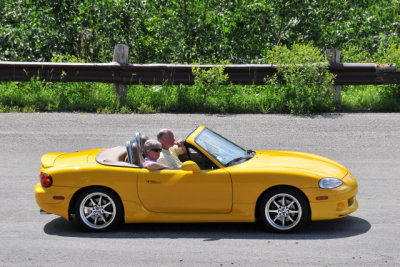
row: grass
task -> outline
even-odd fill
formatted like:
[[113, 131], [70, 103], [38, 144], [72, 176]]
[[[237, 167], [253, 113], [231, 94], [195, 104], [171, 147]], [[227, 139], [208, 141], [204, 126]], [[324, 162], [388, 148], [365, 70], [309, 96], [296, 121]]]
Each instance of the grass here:
[[[178, 85], [172, 86], [167, 84], [150, 86], [140, 85], [128, 86], [126, 101], [126, 105], [121, 106], [112, 84], [92, 83], [52, 83], [34, 79], [29, 82], [0, 82], [0, 112], [72, 111], [83, 112], [112, 113], [194, 112], [211, 113], [281, 113], [304, 114], [337, 111], [382, 111], [387, 112], [400, 111], [400, 85], [358, 86], [342, 86], [342, 101], [339, 106], [333, 102], [332, 88], [334, 76], [328, 72], [326, 63], [320, 64], [324, 59], [324, 54], [311, 44], [294, 43], [290, 48], [283, 46], [277, 46], [266, 52], [264, 61], [278, 65], [278, 75], [267, 81], [261, 86], [234, 85], [229, 83], [223, 67], [215, 68], [208, 70], [192, 69], [196, 80], [193, 86]], [[374, 56], [366, 53], [357, 53], [354, 46], [342, 51], [343, 62], [376, 62], [385, 63], [390, 62], [400, 65], [400, 46], [396, 44], [381, 48]], [[80, 62], [79, 58], [64, 56], [56, 56], [54, 61]], [[282, 82], [277, 77], [283, 78], [286, 82]]]
[[343, 88], [342, 93], [342, 104], [341, 109], [345, 111], [368, 111], [391, 112], [396, 112], [400, 111], [400, 85], [382, 85], [378, 86], [348, 86]]
[[[270, 86], [255, 86], [221, 85], [219, 91], [212, 94], [199, 96], [199, 89], [194, 86], [166, 86], [151, 86], [137, 85], [128, 87], [127, 102], [125, 106], [119, 107], [113, 85], [96, 83], [46, 83], [38, 81], [30, 82], [10, 82], [0, 83], [0, 112], [36, 112], [40, 111], [51, 112], [71, 111], [105, 113], [133, 113], [176, 112], [234, 113], [305, 113], [300, 110], [296, 112], [291, 112], [287, 109], [278, 89]], [[334, 111], [372, 111], [387, 112], [400, 111], [400, 85], [395, 85], [378, 86], [342, 86], [342, 102], [340, 106], [331, 106], [322, 110], [315, 110], [315, 112]]]

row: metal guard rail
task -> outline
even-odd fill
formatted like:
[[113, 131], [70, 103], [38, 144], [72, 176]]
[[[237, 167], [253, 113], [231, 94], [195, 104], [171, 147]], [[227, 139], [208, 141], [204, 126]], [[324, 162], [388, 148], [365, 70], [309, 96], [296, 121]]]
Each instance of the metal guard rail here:
[[[115, 62], [111, 63], [66, 63], [12, 62], [0, 62], [0, 81], [29, 81], [34, 77], [50, 82], [94, 82], [124, 84], [162, 84], [166, 82], [170, 84], [194, 84], [194, 78], [192, 72], [192, 67], [198, 67], [204, 69], [208, 69], [219, 65], [191, 65], [169, 64], [120, 64]], [[372, 63], [330, 63], [329, 70], [336, 75], [335, 85], [400, 84], [400, 72], [396, 71], [396, 66], [393, 64], [384, 64], [380, 65]], [[224, 65], [225, 71], [229, 77], [229, 81], [235, 84], [265, 84], [265, 78], [277, 73], [276, 65], [266, 64], [244, 64], [242, 65]]]

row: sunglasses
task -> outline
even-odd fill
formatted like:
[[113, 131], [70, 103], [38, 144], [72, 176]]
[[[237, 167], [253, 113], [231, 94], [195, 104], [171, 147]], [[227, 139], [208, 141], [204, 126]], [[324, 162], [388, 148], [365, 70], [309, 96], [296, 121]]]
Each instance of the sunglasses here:
[[151, 150], [151, 151], [156, 152], [160, 152], [163, 150], [160, 148], [154, 148], [152, 149]]

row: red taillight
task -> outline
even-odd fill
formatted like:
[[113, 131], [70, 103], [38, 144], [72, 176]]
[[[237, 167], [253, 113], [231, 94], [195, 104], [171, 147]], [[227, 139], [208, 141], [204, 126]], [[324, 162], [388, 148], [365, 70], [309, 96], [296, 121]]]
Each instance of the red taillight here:
[[40, 175], [40, 182], [42, 187], [50, 187], [52, 184], [52, 177], [49, 175], [45, 173], [41, 172]]

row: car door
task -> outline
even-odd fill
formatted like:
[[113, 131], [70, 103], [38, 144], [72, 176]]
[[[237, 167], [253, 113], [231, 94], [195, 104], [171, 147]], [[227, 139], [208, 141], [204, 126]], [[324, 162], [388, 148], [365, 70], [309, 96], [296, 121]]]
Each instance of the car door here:
[[177, 213], [230, 213], [232, 206], [232, 184], [230, 174], [223, 169], [207, 170], [201, 170], [198, 172], [179, 170], [166, 170], [152, 171], [144, 169], [138, 174], [138, 194], [141, 201], [145, 208], [154, 212]]

